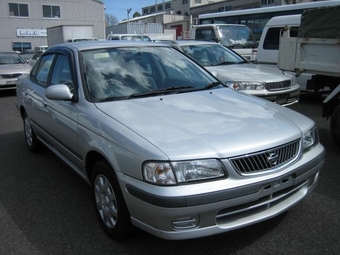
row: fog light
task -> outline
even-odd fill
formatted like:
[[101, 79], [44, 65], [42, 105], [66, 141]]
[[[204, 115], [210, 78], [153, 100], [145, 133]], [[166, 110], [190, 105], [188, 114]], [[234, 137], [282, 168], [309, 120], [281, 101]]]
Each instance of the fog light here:
[[197, 215], [193, 215], [195, 216], [191, 216], [182, 218], [175, 219], [172, 223], [172, 226], [174, 229], [181, 230], [195, 228], [198, 226], [199, 222], [199, 218]]
[[318, 180], [319, 176], [319, 172], [318, 171], [314, 177], [313, 183], [316, 183]]

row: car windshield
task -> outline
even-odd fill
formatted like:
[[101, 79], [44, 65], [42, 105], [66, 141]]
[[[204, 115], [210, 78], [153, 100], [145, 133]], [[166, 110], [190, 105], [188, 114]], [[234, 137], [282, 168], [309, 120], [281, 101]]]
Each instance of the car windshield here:
[[86, 81], [90, 99], [95, 102], [114, 100], [123, 100], [127, 99], [177, 93], [184, 93], [189, 91], [206, 89], [221, 85], [216, 79], [191, 60], [170, 47], [127, 47], [125, 48], [109, 48], [86, 51], [82, 52], [83, 61]]
[[197, 62], [204, 66], [228, 65], [232, 64], [236, 64], [247, 63], [247, 61], [238, 55], [234, 52], [228, 49], [224, 46], [217, 43], [215, 44], [197, 44], [181, 46], [184, 53], [193, 59]]
[[21, 64], [25, 63], [25, 61], [19, 54], [15, 53], [0, 53], [0, 65], [13, 64]]
[[234, 48], [241, 48], [248, 47], [252, 46], [257, 47], [257, 44], [250, 29], [248, 27], [244, 26], [229, 26], [231, 25], [225, 26], [221, 25], [217, 27], [218, 32], [221, 39], [221, 43], [226, 46]]

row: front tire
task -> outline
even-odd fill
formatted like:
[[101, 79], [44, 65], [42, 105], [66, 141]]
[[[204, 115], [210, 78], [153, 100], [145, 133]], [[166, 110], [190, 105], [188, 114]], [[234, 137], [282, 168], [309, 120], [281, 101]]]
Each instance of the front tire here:
[[23, 120], [24, 127], [24, 131], [26, 143], [28, 147], [31, 152], [35, 153], [39, 151], [41, 147], [40, 141], [37, 138], [32, 127], [31, 122], [29, 118], [25, 112]]
[[132, 225], [130, 219], [130, 215], [127, 208], [117, 179], [111, 167], [105, 161], [99, 161], [94, 165], [91, 177], [91, 182], [93, 190], [93, 196], [97, 215], [104, 230], [110, 237], [121, 240], [130, 235], [132, 231]]
[[340, 104], [338, 104], [335, 108], [331, 117], [330, 124], [330, 128], [332, 136], [333, 139], [338, 148], [340, 149]]

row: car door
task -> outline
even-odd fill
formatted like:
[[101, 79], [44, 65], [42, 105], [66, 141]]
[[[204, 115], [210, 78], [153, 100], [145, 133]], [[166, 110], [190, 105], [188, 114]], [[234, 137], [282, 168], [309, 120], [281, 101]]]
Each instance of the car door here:
[[46, 119], [49, 118], [47, 109], [44, 103], [45, 99], [45, 95], [46, 89], [48, 85], [48, 79], [50, 70], [52, 66], [53, 61], [55, 57], [55, 54], [49, 54], [44, 56], [43, 56], [37, 64], [32, 70], [29, 77], [26, 82], [26, 86], [24, 94], [24, 100], [25, 104], [26, 112], [33, 126], [35, 133], [40, 137], [45, 140], [47, 136], [43, 126]]
[[[67, 158], [70, 162], [78, 167], [80, 166], [81, 158], [78, 152], [78, 136], [77, 132], [78, 126], [78, 117], [81, 106], [80, 102], [77, 100], [70, 101], [56, 100], [51, 100], [45, 97], [44, 99], [44, 103], [47, 113], [48, 111], [47, 117], [43, 124], [44, 129], [49, 135], [49, 143], [60, 153]], [[63, 84], [67, 85], [75, 96], [77, 98], [78, 89], [74, 67], [72, 55], [70, 52], [61, 52], [56, 55], [52, 69], [51, 69], [49, 86], [54, 86], [59, 84]]]

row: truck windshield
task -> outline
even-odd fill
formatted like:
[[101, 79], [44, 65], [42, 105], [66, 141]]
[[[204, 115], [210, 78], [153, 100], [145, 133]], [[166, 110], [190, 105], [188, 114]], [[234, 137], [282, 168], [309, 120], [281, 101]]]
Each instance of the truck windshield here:
[[233, 26], [227, 25], [229, 26], [218, 26], [217, 29], [222, 44], [228, 47], [235, 48], [242, 48], [257, 47], [257, 44], [251, 31], [248, 27], [244, 26]]

